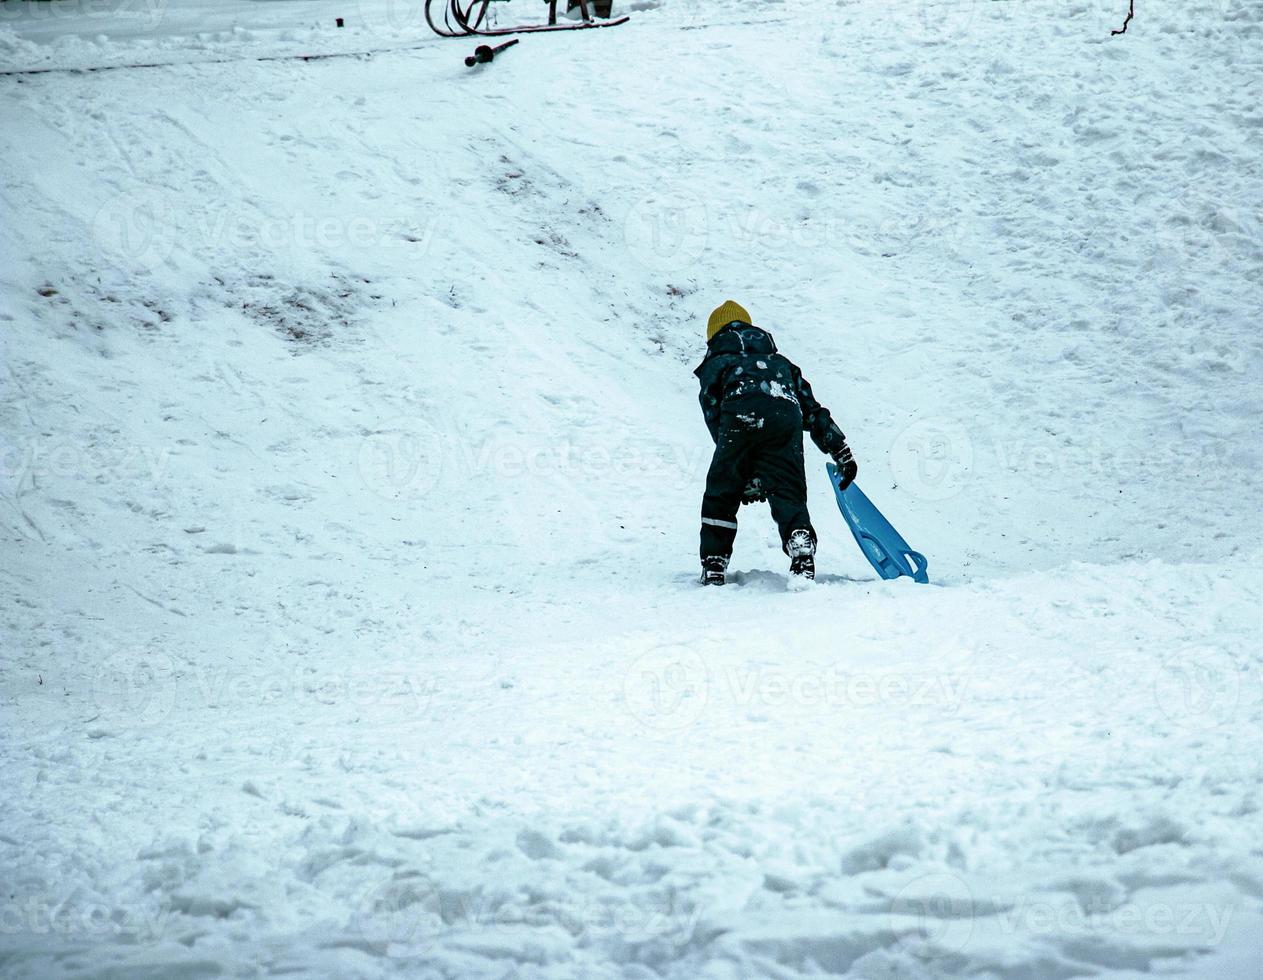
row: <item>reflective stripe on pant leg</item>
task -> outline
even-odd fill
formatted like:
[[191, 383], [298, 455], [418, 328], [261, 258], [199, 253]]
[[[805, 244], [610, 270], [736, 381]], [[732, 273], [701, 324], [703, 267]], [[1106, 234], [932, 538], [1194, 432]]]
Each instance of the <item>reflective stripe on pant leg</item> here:
[[745, 456], [748, 450], [749, 434], [743, 431], [729, 431], [726, 426], [721, 428], [720, 437], [708, 473], [701, 509], [700, 555], [703, 559], [709, 557], [727, 557], [731, 555], [737, 531], [737, 516], [744, 484]]
[[722, 499], [717, 500], [713, 495], [707, 494], [703, 499], [700, 534], [700, 557], [726, 557], [731, 555], [737, 531], [736, 510], [738, 505]]
[[731, 557], [736, 534], [736, 527], [718, 527], [713, 524], [703, 522], [701, 528], [699, 553], [701, 558], [714, 557]]

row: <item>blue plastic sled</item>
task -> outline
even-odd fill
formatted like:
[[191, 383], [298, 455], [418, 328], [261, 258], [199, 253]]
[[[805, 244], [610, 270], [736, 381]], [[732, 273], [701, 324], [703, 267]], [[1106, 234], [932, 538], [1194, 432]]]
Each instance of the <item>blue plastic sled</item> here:
[[913, 550], [854, 482], [844, 491], [839, 489], [839, 475], [835, 464], [827, 463], [826, 468], [842, 514], [863, 553], [883, 579], [892, 579], [902, 576], [909, 576], [919, 583], [928, 584], [927, 561], [923, 555]]

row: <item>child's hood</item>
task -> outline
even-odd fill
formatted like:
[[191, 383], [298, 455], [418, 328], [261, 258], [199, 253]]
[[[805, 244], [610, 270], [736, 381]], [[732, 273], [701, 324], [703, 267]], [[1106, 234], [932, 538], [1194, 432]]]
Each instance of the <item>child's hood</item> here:
[[770, 333], [754, 325], [737, 322], [724, 327], [709, 341], [706, 359], [719, 354], [743, 354], [768, 355], [777, 353], [777, 348]]

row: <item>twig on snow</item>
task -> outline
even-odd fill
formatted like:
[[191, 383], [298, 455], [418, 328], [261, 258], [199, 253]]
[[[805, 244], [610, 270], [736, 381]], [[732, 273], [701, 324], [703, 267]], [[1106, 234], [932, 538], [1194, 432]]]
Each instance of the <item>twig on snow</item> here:
[[1129, 0], [1129, 9], [1122, 28], [1118, 30], [1111, 30], [1111, 36], [1115, 36], [1125, 34], [1129, 25], [1134, 17], [1134, 12], [1135, 0]]

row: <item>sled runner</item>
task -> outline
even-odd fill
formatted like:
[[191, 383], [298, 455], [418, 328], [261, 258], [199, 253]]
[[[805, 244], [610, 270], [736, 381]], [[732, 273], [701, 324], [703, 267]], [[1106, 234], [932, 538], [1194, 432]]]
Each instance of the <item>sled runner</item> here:
[[[462, 7], [462, 0], [425, 0], [425, 14], [427, 22], [434, 32], [445, 37], [480, 36], [498, 36], [526, 33], [541, 33], [617, 26], [628, 21], [629, 16], [611, 17], [612, 0], [570, 0], [569, 7], [577, 9], [581, 19], [575, 22], [558, 23], [557, 10], [558, 0], [546, 0], [548, 7], [547, 23], [530, 23], [511, 26], [492, 26], [488, 17], [492, 3], [506, 3], [510, 0], [468, 0]], [[435, 15], [440, 7], [442, 11], [441, 19]]]
[[923, 584], [928, 584], [927, 561], [923, 555], [913, 550], [854, 482], [845, 490], [839, 489], [839, 471], [833, 463], [827, 463], [826, 468], [842, 514], [863, 553], [883, 579], [892, 579], [906, 575]]

